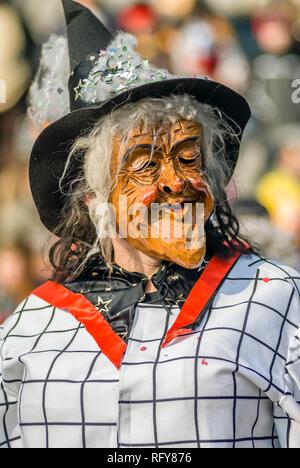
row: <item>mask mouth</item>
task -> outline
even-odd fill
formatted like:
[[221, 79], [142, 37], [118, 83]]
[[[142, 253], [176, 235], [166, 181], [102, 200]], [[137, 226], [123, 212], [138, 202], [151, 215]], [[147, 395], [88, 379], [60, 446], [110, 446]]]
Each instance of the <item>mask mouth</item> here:
[[165, 202], [154, 208], [150, 209], [151, 215], [149, 219], [159, 221], [163, 220], [164, 216], [168, 216], [171, 215], [175, 216], [175, 219], [182, 220], [185, 214], [189, 212], [194, 212], [195, 210], [194, 208], [198, 200], [186, 200], [182, 202], [177, 201], [173, 201], [170, 203]]
[[173, 201], [170, 203], [163, 203], [160, 205], [162, 209], [164, 209], [176, 212], [184, 212], [186, 208], [188, 208], [192, 206], [194, 204], [198, 202], [198, 200], [186, 200], [182, 201], [178, 200], [177, 201]]
[[185, 196], [181, 194], [176, 197], [175, 196], [169, 197], [163, 196], [157, 199], [157, 203], [159, 203], [162, 205], [166, 204], [171, 205], [181, 204], [188, 203], [204, 203], [206, 200], [210, 195], [208, 189], [204, 186], [198, 189], [197, 190], [195, 194], [195, 190], [193, 194], [192, 194]]
[[191, 199], [179, 198], [175, 200], [170, 200], [163, 202], [159, 205], [162, 210], [168, 210], [172, 212], [181, 213], [185, 212], [193, 207], [198, 204], [205, 204], [207, 197], [208, 194], [204, 191], [203, 191], [195, 198]]

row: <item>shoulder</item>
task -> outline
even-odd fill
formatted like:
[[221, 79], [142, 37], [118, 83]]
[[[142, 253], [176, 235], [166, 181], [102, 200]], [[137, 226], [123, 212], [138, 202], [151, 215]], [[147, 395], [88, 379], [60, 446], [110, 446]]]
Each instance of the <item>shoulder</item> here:
[[250, 255], [243, 255], [238, 259], [229, 272], [218, 291], [215, 298], [215, 306], [220, 310], [226, 309], [227, 312], [226, 317], [233, 316], [238, 320], [251, 319], [257, 328], [272, 327], [275, 334], [280, 328], [284, 322], [291, 326], [287, 327], [291, 333], [300, 327], [300, 274], [292, 268], [281, 263], [271, 260], [263, 258], [257, 255], [252, 254]]
[[12, 315], [0, 326], [0, 336], [2, 355], [2, 359], [5, 354], [5, 350], [9, 348], [9, 354], [13, 355], [26, 352], [34, 347], [36, 342], [44, 335], [52, 336], [56, 333], [74, 329], [77, 325], [76, 320], [65, 310], [57, 308], [48, 302], [35, 295], [33, 291], [16, 309]]
[[300, 288], [300, 273], [293, 268], [289, 266], [274, 260], [264, 258], [255, 254], [248, 255], [242, 255], [235, 264], [228, 276], [228, 278], [244, 281], [251, 280], [258, 282], [269, 283], [273, 290], [273, 286], [285, 285], [283, 284], [289, 285], [294, 288], [299, 295]]
[[8, 334], [11, 330], [16, 328], [22, 322], [27, 323], [28, 326], [30, 326], [34, 323], [39, 321], [47, 316], [47, 312], [49, 312], [52, 307], [50, 304], [43, 300], [33, 294], [31, 294], [23, 300], [13, 313], [1, 326], [2, 336], [4, 332]]
[[266, 339], [266, 332], [271, 341], [276, 343], [279, 336], [287, 343], [298, 331], [300, 326], [300, 274], [292, 268], [281, 263], [251, 254], [241, 256], [228, 274], [215, 299], [215, 305], [218, 311], [222, 312], [224, 317], [229, 320], [234, 319], [242, 328], [247, 322], [247, 330], [254, 334], [260, 333], [262, 342]]
[[299, 305], [300, 295], [300, 273], [288, 266], [279, 262], [269, 259], [263, 258], [254, 254], [249, 255], [242, 255], [235, 264], [227, 276], [225, 286], [230, 289], [231, 293], [243, 294], [250, 299], [254, 301], [258, 299], [267, 304], [281, 310], [285, 308], [291, 300]]

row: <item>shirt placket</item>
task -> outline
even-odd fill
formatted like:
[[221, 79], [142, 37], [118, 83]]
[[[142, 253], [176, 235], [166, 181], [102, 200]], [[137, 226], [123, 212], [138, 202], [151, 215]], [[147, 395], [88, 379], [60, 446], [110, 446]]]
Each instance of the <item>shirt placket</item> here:
[[153, 395], [155, 383], [154, 368], [160, 357], [160, 348], [166, 330], [166, 326], [171, 326], [174, 322], [180, 310], [175, 308], [170, 311], [161, 306], [139, 304], [136, 309], [133, 323], [127, 347], [120, 370], [119, 391], [119, 413], [117, 429], [120, 448], [135, 446], [135, 444], [149, 444], [154, 443], [152, 426], [153, 408]]

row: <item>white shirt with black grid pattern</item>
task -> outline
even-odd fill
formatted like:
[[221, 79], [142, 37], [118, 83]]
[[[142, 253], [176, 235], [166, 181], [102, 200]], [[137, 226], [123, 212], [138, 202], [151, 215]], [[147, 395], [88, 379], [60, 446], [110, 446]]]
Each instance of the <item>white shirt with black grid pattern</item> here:
[[172, 326], [180, 310], [174, 306], [170, 312], [160, 305], [141, 304], [137, 306], [127, 348], [119, 371], [100, 350], [92, 337], [78, 321], [67, 311], [55, 308], [33, 295], [26, 299], [2, 327], [0, 411], [0, 447], [53, 448], [103, 447], [108, 448], [268, 448], [300, 447], [300, 275], [290, 268], [252, 256], [241, 256], [223, 283], [199, 326], [194, 332], [177, 339], [164, 348], [160, 346], [168, 329]]

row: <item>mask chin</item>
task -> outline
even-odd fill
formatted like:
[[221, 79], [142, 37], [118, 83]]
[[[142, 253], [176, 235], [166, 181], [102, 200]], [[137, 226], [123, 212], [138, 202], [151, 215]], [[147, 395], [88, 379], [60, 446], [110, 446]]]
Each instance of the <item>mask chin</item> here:
[[206, 238], [204, 224], [204, 215], [194, 224], [189, 224], [184, 227], [182, 213], [178, 213], [173, 216], [171, 224], [168, 217], [159, 219], [155, 222], [151, 222], [143, 216], [136, 218], [135, 223], [129, 225], [127, 241], [135, 248], [150, 256], [178, 264], [184, 268], [191, 269], [198, 268], [203, 262], [206, 251]]
[[170, 262], [175, 263], [184, 268], [189, 269], [194, 269], [199, 268], [202, 264], [204, 260], [206, 251], [206, 245], [204, 245], [204, 247], [194, 252], [193, 250], [191, 254], [190, 251], [184, 252], [182, 252], [182, 255], [178, 256], [179, 255], [172, 257], [174, 258], [168, 258]]
[[165, 255], [165, 259], [173, 263], [175, 263], [184, 268], [189, 269], [195, 269], [201, 266], [203, 262], [205, 256], [206, 250], [206, 245], [205, 241], [202, 245], [195, 249], [184, 248], [178, 249], [166, 249]]
[[147, 239], [140, 237], [134, 239], [129, 237], [127, 240], [133, 247], [148, 255], [177, 264], [182, 267], [188, 269], [195, 269], [202, 265], [206, 251], [206, 240], [205, 235], [200, 242], [194, 242], [190, 249], [188, 240], [182, 239], [165, 239], [157, 238], [153, 239], [149, 238]]

